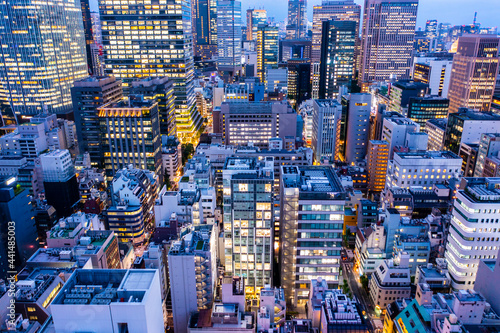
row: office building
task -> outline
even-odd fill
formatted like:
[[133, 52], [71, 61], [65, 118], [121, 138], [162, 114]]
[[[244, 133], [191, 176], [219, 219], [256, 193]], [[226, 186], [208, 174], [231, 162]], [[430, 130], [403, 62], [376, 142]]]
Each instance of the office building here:
[[425, 96], [423, 97], [410, 97], [408, 103], [406, 115], [409, 119], [420, 125], [420, 130], [424, 132], [428, 120], [435, 119], [446, 119], [448, 115], [449, 100], [448, 99], [436, 96]]
[[307, 37], [307, 0], [288, 0], [288, 17], [286, 29], [286, 39], [298, 39]]
[[247, 22], [246, 41], [257, 41], [257, 32], [259, 25], [267, 25], [267, 11], [264, 9], [247, 9]]
[[485, 177], [484, 173], [486, 164], [486, 159], [493, 157], [498, 157], [500, 150], [500, 134], [497, 133], [493, 134], [487, 133], [481, 135], [481, 139], [479, 144], [475, 166], [474, 171], [474, 177]]
[[444, 149], [443, 144], [446, 131], [446, 128], [448, 120], [446, 119], [429, 119], [426, 123], [424, 128], [424, 132], [428, 134], [428, 151], [440, 151]]
[[221, 0], [217, 2], [217, 44], [218, 54], [217, 67], [220, 72], [228, 72], [231, 77], [237, 74], [241, 69], [242, 64], [241, 61], [241, 43], [242, 37], [241, 24], [241, 2], [237, 0]]
[[222, 134], [223, 143], [226, 145], [248, 145], [251, 143], [255, 146], [261, 148], [267, 148], [269, 139], [277, 137], [284, 139], [288, 136], [292, 136], [295, 138], [296, 132], [297, 114], [287, 102], [272, 103], [270, 102], [257, 102], [235, 103], [223, 102], [219, 111], [214, 110], [213, 115], [213, 132]]
[[131, 95], [120, 100], [103, 105], [99, 109], [100, 130], [103, 135], [102, 148], [104, 152], [104, 166], [106, 170], [106, 176], [110, 181], [118, 170], [130, 165], [154, 172], [159, 177], [161, 184], [163, 181], [163, 174], [161, 148], [160, 124], [158, 109], [158, 102], [154, 100], [147, 100], [141, 95]]
[[452, 69], [453, 59], [452, 54], [445, 54], [445, 56], [440, 55], [435, 57], [431, 56], [427, 57], [414, 57], [413, 81], [419, 82], [429, 85], [430, 93], [447, 99]]
[[365, 0], [363, 19], [361, 54], [362, 58], [359, 75], [359, 81], [365, 85], [371, 82], [388, 80], [391, 78], [395, 78], [399, 80], [409, 79], [411, 74], [413, 49], [413, 42], [415, 34], [415, 30], [418, 0], [402, 0], [397, 2], [393, 2], [388, 0]]
[[169, 279], [173, 313], [173, 320], [175, 331], [180, 333], [187, 332], [187, 325], [191, 313], [205, 309], [210, 309], [212, 306], [217, 277], [216, 232], [212, 226], [199, 226], [193, 228], [179, 240], [172, 243], [168, 255], [168, 263]]
[[121, 81], [112, 76], [91, 76], [75, 82], [71, 90], [73, 105], [73, 112], [77, 131], [79, 151], [82, 153], [88, 152], [90, 156], [92, 165], [102, 167], [104, 164], [104, 153], [102, 149], [102, 142], [103, 140], [99, 122], [98, 108], [104, 104], [121, 99], [123, 94]]
[[157, 175], [150, 171], [142, 169], [135, 169], [131, 166], [117, 171], [112, 181], [112, 188], [111, 192], [112, 206], [106, 211], [105, 216], [107, 229], [115, 231], [120, 241], [125, 242], [131, 241], [135, 244], [142, 242], [145, 238], [145, 233], [152, 229], [152, 222], [154, 218], [154, 206], [158, 191], [158, 180]]
[[445, 256], [448, 262], [448, 266], [453, 289], [470, 289], [474, 287], [479, 263], [482, 259], [494, 258], [498, 251], [498, 238], [500, 229], [494, 228], [500, 207], [499, 178], [463, 178], [460, 187], [457, 192], [453, 207], [452, 216]]
[[[272, 93], [277, 92], [281, 92], [287, 89], [287, 68], [282, 67], [280, 68], [267, 67], [265, 70], [265, 78], [266, 82], [265, 83], [266, 90], [268, 97]], [[254, 100], [257, 101], [256, 97], [254, 95]]]
[[500, 133], [500, 115], [489, 112], [477, 112], [463, 108], [457, 113], [450, 113], [448, 119], [443, 144], [445, 150], [448, 150], [458, 154], [461, 143], [474, 144], [479, 144], [482, 133]]
[[391, 85], [389, 96], [389, 103], [388, 107], [389, 111], [392, 111], [400, 113], [407, 116], [409, 99], [412, 97], [423, 97], [428, 91], [428, 85], [423, 83], [411, 81], [398, 81]]
[[384, 140], [370, 140], [368, 144], [367, 155], [368, 184], [368, 190], [372, 192], [381, 192], [385, 187], [387, 168], [389, 157], [389, 144]]
[[459, 37], [457, 51], [454, 57], [448, 97], [450, 101], [449, 113], [457, 113], [462, 106], [480, 111], [489, 111], [492, 97], [494, 92], [498, 68], [500, 41], [499, 36], [489, 35], [467, 35]]
[[14, 0], [0, 5], [0, 10], [3, 14], [0, 21], [1, 31], [1, 38], [3, 46], [1, 51], [3, 61], [0, 67], [0, 97], [9, 104], [11, 110], [19, 123], [23, 115], [33, 115], [44, 112], [63, 114], [72, 112], [72, 105], [70, 89], [74, 81], [84, 78], [88, 75], [85, 48], [85, 36], [80, 3], [57, 0], [53, 2], [44, 2], [36, 4], [36, 15], [47, 19], [46, 24], [35, 24], [26, 19], [29, 12], [33, 10], [33, 3], [22, 0]]
[[280, 203], [281, 231], [280, 240], [281, 284], [285, 291], [286, 302], [293, 307], [304, 304], [308, 297], [311, 279], [321, 278], [327, 282], [329, 288], [336, 288], [339, 282], [340, 252], [342, 240], [343, 218], [346, 194], [337, 176], [331, 166], [282, 166], [281, 177]]
[[342, 105], [335, 100], [314, 100], [313, 104], [312, 121], [312, 135], [311, 144], [314, 154], [314, 160], [318, 162], [328, 161], [332, 162], [340, 159], [340, 128], [342, 113]]
[[196, 0], [191, 3], [192, 15], [193, 45], [194, 51], [194, 56], [209, 60], [217, 53], [217, 0]]
[[256, 40], [257, 62], [257, 74], [259, 78], [261, 83], [266, 83], [268, 79], [267, 79], [265, 75], [267, 67], [277, 67], [278, 63], [278, 53], [279, 47], [278, 38], [279, 28], [267, 25], [259, 25], [257, 28]]
[[234, 276], [239, 276], [245, 279], [246, 292], [248, 296], [259, 294], [261, 288], [271, 283], [273, 274], [274, 220], [274, 210], [273, 185], [274, 181], [273, 168], [274, 162], [272, 157], [268, 157], [263, 161], [259, 161], [255, 158], [245, 158], [231, 157], [226, 159], [223, 171], [224, 197], [223, 225], [224, 235], [224, 254], [219, 257], [224, 257], [225, 267], [225, 272]]
[[382, 135], [381, 139], [387, 141], [389, 144], [389, 159], [392, 159], [394, 152], [395, 147], [398, 146], [406, 147], [406, 141], [408, 134], [413, 133], [419, 132], [419, 125], [407, 118], [391, 118], [383, 118]]
[[[97, 333], [114, 332], [160, 332], [164, 330], [159, 271], [154, 269], [129, 270], [119, 269], [106, 270], [86, 269], [78, 269], [71, 276], [54, 299], [50, 307], [55, 331], [63, 333], [70, 333], [81, 327]], [[91, 312], [94, 316], [88, 316]]]
[[334, 0], [323, 0], [321, 4], [315, 5], [313, 8], [312, 39], [311, 61], [320, 63], [322, 39], [322, 30], [324, 21], [352, 21], [356, 22], [356, 28], [355, 37], [359, 36], [360, 15], [361, 11], [361, 5], [356, 4], [353, 0], [344, 0], [340, 1]]
[[305, 100], [309, 99], [311, 95], [311, 84], [310, 79], [311, 71], [311, 67], [309, 59], [297, 58], [291, 58], [287, 60], [287, 86], [288, 100], [292, 106], [297, 109], [300, 104]]
[[364, 160], [367, 154], [369, 135], [371, 104], [371, 94], [356, 93], [358, 94], [350, 94], [348, 100], [348, 107], [346, 125], [346, 138], [345, 161], [350, 164]]
[[131, 82], [131, 86], [129, 90], [130, 95], [143, 95], [144, 99], [153, 101], [158, 103], [158, 111], [160, 123], [160, 134], [170, 136], [175, 136], [177, 132], [175, 113], [175, 106], [174, 101], [175, 101], [173, 81], [166, 77], [148, 77], [148, 78]]
[[388, 162], [387, 173], [386, 190], [393, 188], [409, 188], [412, 186], [421, 186], [425, 189], [431, 189], [433, 184], [439, 183], [443, 183], [452, 178], [458, 178], [461, 174], [462, 159], [457, 155], [451, 152], [441, 151], [434, 152], [424, 151], [413, 153], [394, 153], [394, 158]]
[[324, 21], [322, 28], [321, 51], [320, 62], [319, 99], [325, 99], [337, 97], [340, 87], [345, 86], [350, 90], [355, 72], [355, 50], [357, 23], [354, 21]]
[[[190, 3], [182, 0], [168, 0], [158, 5], [158, 12], [144, 20], [130, 21], [129, 11], [122, 11], [122, 6], [127, 5], [130, 10], [149, 15], [153, 14], [148, 4], [140, 3], [134, 0], [128, 0], [120, 3], [100, 3], [100, 13], [106, 68], [106, 74], [114, 76], [122, 81], [124, 90], [128, 92], [132, 81], [146, 77], [169, 77], [174, 83], [175, 104], [178, 136], [181, 141], [191, 141], [201, 125], [202, 119], [195, 108], [193, 49]], [[131, 39], [124, 39], [120, 36], [130, 36]]]

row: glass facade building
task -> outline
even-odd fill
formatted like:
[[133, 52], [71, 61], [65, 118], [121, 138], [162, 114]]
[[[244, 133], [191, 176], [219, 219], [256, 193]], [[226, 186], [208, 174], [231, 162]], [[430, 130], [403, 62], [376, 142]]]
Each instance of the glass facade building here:
[[307, 0], [288, 0], [288, 23], [286, 27], [286, 39], [298, 39], [307, 37]]
[[72, 111], [71, 87], [74, 81], [81, 79], [88, 75], [85, 46], [85, 38], [80, 1], [76, 0], [10, 0], [0, 2], [0, 38], [1, 42], [0, 79], [0, 99], [9, 103], [13, 112], [18, 118], [22, 115], [33, 115], [43, 112], [63, 114]]
[[217, 34], [218, 60], [217, 62], [219, 71], [225, 71], [234, 73], [240, 70], [242, 65], [241, 54], [242, 27], [241, 18], [241, 2], [232, 0], [221, 0], [217, 2]]
[[277, 67], [278, 63], [279, 39], [279, 31], [278, 27], [274, 27], [265, 25], [258, 26], [257, 35], [257, 74], [259, 78], [262, 83], [267, 83], [266, 73], [266, 69], [270, 66]]

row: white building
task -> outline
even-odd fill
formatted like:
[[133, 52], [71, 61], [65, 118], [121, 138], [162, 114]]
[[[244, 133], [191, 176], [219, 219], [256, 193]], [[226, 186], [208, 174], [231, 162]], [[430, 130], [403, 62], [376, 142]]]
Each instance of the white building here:
[[214, 290], [217, 277], [216, 233], [213, 229], [213, 226], [201, 226], [196, 227], [178, 241], [175, 241], [170, 248], [168, 256], [168, 261], [171, 295], [173, 310], [173, 320], [176, 333], [183, 333], [187, 332], [187, 325], [191, 314], [196, 311], [211, 308], [214, 296]]
[[278, 327], [284, 326], [286, 318], [286, 304], [284, 290], [281, 288], [272, 288], [268, 286], [260, 290], [260, 306], [257, 315], [257, 332], [278, 332]]
[[339, 160], [340, 138], [340, 128], [342, 112], [342, 105], [335, 100], [314, 100], [312, 118], [312, 131], [311, 144], [314, 154], [314, 158], [316, 162], [332, 161]]
[[451, 222], [445, 256], [448, 262], [448, 267], [454, 289], [472, 289], [475, 283], [478, 266], [481, 259], [495, 259], [500, 245], [499, 239], [500, 235], [500, 229], [497, 224], [500, 211], [500, 178], [464, 178], [458, 191], [454, 203]]
[[26, 157], [30, 161], [34, 160], [42, 152], [48, 149], [47, 138], [45, 132], [45, 128], [43, 123], [27, 123], [17, 127], [16, 131], [3, 135], [0, 139], [1, 155], [17, 155]]
[[22, 156], [1, 156], [0, 154], [0, 176], [4, 176], [17, 175], [18, 173], [18, 169], [26, 165], [27, 165], [27, 161], [26, 157]]
[[68, 150], [57, 150], [44, 154], [40, 156], [40, 160], [43, 173], [44, 182], [63, 182], [67, 180], [75, 174], [75, 171], [71, 156]]
[[105, 269], [78, 269], [72, 274], [50, 306], [55, 331], [59, 333], [72, 333], [81, 329], [97, 333], [123, 332], [138, 333], [155, 333], [164, 331], [164, 325], [161, 301], [161, 294], [158, 270], [150, 269], [139, 270]]
[[450, 82], [453, 60], [447, 59], [440, 59], [436, 57], [415, 57], [414, 60], [415, 65], [413, 75], [414, 79], [428, 84], [432, 94], [447, 98]]
[[452, 178], [458, 178], [461, 172], [462, 160], [459, 156], [451, 152], [445, 151], [439, 151], [435, 152], [425, 151], [426, 152], [406, 153], [394, 153], [394, 159], [389, 161], [387, 171], [386, 185], [385, 189], [386, 191], [395, 187], [408, 189], [413, 186], [423, 187], [423, 189], [432, 189], [433, 184], [438, 183], [442, 183]]
[[158, 226], [161, 221], [169, 221], [174, 212], [177, 216], [179, 223], [184, 224], [191, 224], [198, 225], [204, 223], [204, 218], [201, 191], [196, 186], [192, 189], [185, 189], [177, 191], [167, 191], [166, 186], [164, 186], [160, 192], [154, 206], [154, 210], [156, 225]]
[[424, 131], [428, 134], [428, 147], [427, 147], [429, 151], [439, 151], [443, 150], [444, 138], [446, 132], [447, 120], [445, 119], [432, 119], [427, 121]]
[[383, 122], [382, 135], [382, 140], [389, 142], [389, 159], [393, 159], [394, 149], [397, 146], [405, 146], [406, 139], [408, 133], [417, 132], [419, 131], [420, 127], [418, 124], [407, 118], [384, 118]]

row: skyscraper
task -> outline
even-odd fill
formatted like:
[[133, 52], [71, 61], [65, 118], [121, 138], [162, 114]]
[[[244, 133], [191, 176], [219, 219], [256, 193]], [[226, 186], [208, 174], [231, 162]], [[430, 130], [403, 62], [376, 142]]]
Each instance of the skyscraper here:
[[322, 31], [321, 59], [320, 66], [319, 98], [323, 99], [336, 97], [341, 86], [345, 86], [350, 89], [354, 74], [355, 66], [355, 51], [356, 29], [357, 25], [355, 21], [324, 21]]
[[457, 53], [454, 55], [448, 95], [450, 102], [449, 113], [456, 113], [460, 107], [465, 107], [475, 109], [481, 111], [489, 111], [491, 101], [494, 91], [498, 69], [499, 56], [500, 38], [493, 35], [467, 35], [459, 37], [458, 42]]
[[311, 98], [311, 84], [310, 80], [311, 70], [311, 65], [309, 59], [298, 58], [292, 58], [287, 61], [287, 82], [288, 100], [293, 107], [298, 107], [303, 101]]
[[342, 113], [342, 105], [335, 100], [323, 99], [325, 100], [314, 100], [313, 104], [312, 121], [312, 139], [311, 143], [314, 154], [314, 160], [317, 162], [323, 162], [326, 160], [331, 162], [339, 160], [340, 148], [340, 128]]
[[241, 23], [241, 2], [236, 0], [219, 0], [217, 3], [217, 34], [218, 56], [218, 70], [222, 72], [228, 72], [231, 77], [241, 70], [241, 42], [242, 38]]
[[362, 45], [361, 49], [362, 59], [360, 67], [359, 79], [365, 89], [370, 82], [387, 80], [393, 77], [397, 78], [398, 80], [410, 78], [412, 63], [413, 48], [418, 2], [418, 0], [401, 0], [397, 1], [383, 0], [365, 0], [363, 19], [362, 40]]
[[257, 74], [261, 82], [266, 84], [267, 80], [265, 73], [268, 66], [278, 66], [278, 54], [279, 46], [278, 42], [279, 36], [279, 31], [278, 27], [274, 27], [266, 25], [259, 25], [257, 29], [257, 41], [256, 45], [257, 55]]
[[370, 124], [371, 99], [371, 95], [364, 93], [354, 93], [349, 95], [348, 104], [348, 109], [346, 123], [346, 136], [345, 161], [348, 163], [360, 162], [366, 158], [368, 145]]
[[435, 20], [428, 20], [426, 21], [425, 32], [425, 36], [430, 39], [436, 38], [438, 37], [437, 20], [433, 19]]
[[193, 0], [191, 4], [192, 8], [192, 17], [193, 39], [194, 55], [203, 59], [211, 59], [213, 55], [216, 55], [217, 49], [217, 0]]
[[[103, 44], [105, 51], [106, 73], [122, 80], [124, 89], [127, 93], [131, 82], [138, 78], [162, 76], [166, 76], [172, 79], [174, 83], [174, 88], [178, 137], [183, 141], [190, 141], [201, 125], [202, 119], [196, 109], [193, 82], [194, 73], [191, 20], [191, 13], [190, 2], [186, 0], [166, 0], [154, 7], [141, 1], [131, 0], [126, 0], [118, 2], [106, 0], [99, 3], [101, 19]], [[125, 4], [129, 10], [122, 10]]]
[[257, 38], [257, 32], [259, 25], [267, 25], [267, 11], [263, 9], [247, 9], [247, 23], [246, 40], [251, 41], [255, 41]]
[[354, 0], [323, 0], [321, 5], [317, 5], [313, 7], [312, 43], [312, 53], [311, 58], [313, 62], [319, 62], [321, 54], [322, 30], [322, 25], [324, 21], [356, 21], [356, 37], [359, 37], [359, 30], [361, 7], [360, 5], [354, 3]]
[[35, 2], [27, 0], [12, 0], [0, 2], [0, 38], [2, 45], [0, 52], [2, 61], [0, 65], [0, 100], [6, 100], [17, 117], [21, 115], [34, 115], [45, 111], [52, 113], [64, 114], [72, 111], [72, 105], [70, 89], [74, 81], [82, 78], [88, 75], [85, 48], [85, 38], [80, 3], [79, 1], [57, 0], [52, 1], [44, 0]]
[[286, 39], [296, 39], [303, 38], [307, 36], [307, 0], [288, 0], [288, 20], [286, 28]]

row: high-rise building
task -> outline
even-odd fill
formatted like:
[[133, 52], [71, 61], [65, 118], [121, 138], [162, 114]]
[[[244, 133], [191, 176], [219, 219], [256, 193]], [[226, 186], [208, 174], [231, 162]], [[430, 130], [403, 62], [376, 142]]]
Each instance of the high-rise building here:
[[104, 165], [108, 180], [111, 180], [117, 171], [130, 165], [135, 167], [152, 171], [158, 176], [161, 183], [163, 180], [163, 176], [160, 129], [159, 123], [158, 102], [151, 100], [144, 100], [143, 95], [132, 95], [121, 100], [103, 105], [99, 108], [100, 130], [103, 135], [102, 139], [102, 150], [104, 153]]
[[331, 166], [281, 166], [280, 214], [282, 222], [280, 240], [281, 284], [285, 291], [286, 303], [294, 307], [304, 304], [308, 298], [310, 284], [312, 279], [322, 278], [327, 283], [329, 288], [337, 288], [339, 282], [340, 252], [342, 245], [342, 238], [343, 218], [346, 195], [343, 187]]
[[33, 115], [44, 112], [63, 114], [72, 112], [71, 89], [73, 82], [88, 76], [85, 48], [85, 39], [80, 2], [60, 0], [36, 2], [21, 0], [13, 0], [0, 3], [0, 38], [2, 42], [0, 72], [0, 100], [6, 101], [17, 118], [23, 115]]
[[256, 40], [257, 62], [257, 74], [260, 80], [260, 82], [265, 84], [268, 81], [266, 75], [266, 69], [269, 67], [277, 67], [278, 63], [278, 58], [279, 44], [278, 40], [279, 34], [279, 28], [267, 25], [260, 25], [257, 27]]
[[473, 289], [479, 262], [483, 259], [495, 258], [498, 252], [498, 238], [500, 234], [500, 228], [495, 228], [497, 219], [500, 206], [500, 184], [498, 178], [464, 178], [454, 200], [451, 223], [445, 255], [452, 283], [453, 289]]
[[186, 333], [189, 319], [191, 313], [205, 309], [211, 309], [214, 296], [214, 290], [218, 276], [217, 273], [217, 265], [216, 244], [217, 234], [212, 225], [195, 226], [190, 230], [179, 240], [172, 243], [168, 255], [169, 284], [170, 288], [173, 312], [173, 321], [176, 333]]
[[355, 69], [355, 48], [357, 23], [354, 21], [324, 21], [322, 29], [321, 55], [320, 68], [319, 91], [319, 98], [324, 99], [335, 98], [338, 94], [340, 87], [345, 85], [349, 90], [351, 87]]
[[429, 119], [426, 123], [424, 130], [428, 135], [428, 151], [440, 151], [444, 149], [443, 146], [444, 139], [448, 120], [446, 119]]
[[75, 82], [71, 89], [73, 104], [73, 110], [78, 140], [79, 149], [81, 153], [88, 152], [93, 166], [104, 167], [104, 154], [102, 144], [102, 134], [100, 130], [100, 124], [98, 108], [104, 104], [121, 99], [123, 94], [121, 81], [112, 76], [108, 76], [98, 77], [92, 76]]
[[394, 152], [394, 148], [397, 146], [405, 146], [405, 142], [408, 134], [411, 133], [419, 132], [419, 125], [407, 118], [384, 118], [383, 123], [382, 134], [381, 139], [387, 141], [389, 144], [389, 159], [392, 159]]
[[288, 0], [288, 17], [286, 29], [286, 39], [298, 39], [303, 38], [307, 36], [307, 0]]
[[217, 0], [193, 0], [191, 4], [192, 14], [193, 43], [194, 51], [194, 56], [204, 59], [211, 59], [217, 52]]
[[257, 32], [259, 25], [267, 25], [267, 11], [264, 9], [247, 9], [247, 22], [246, 41], [253, 41], [257, 40]]
[[383, 191], [385, 187], [387, 168], [389, 157], [389, 144], [384, 140], [370, 140], [368, 144], [367, 155], [368, 184], [368, 190], [372, 192], [379, 192]]
[[450, 100], [450, 104], [449, 113], [457, 113], [459, 108], [465, 107], [481, 111], [489, 111], [492, 97], [494, 92], [498, 68], [499, 59], [500, 37], [492, 35], [466, 35], [460, 37], [458, 41], [457, 52], [454, 56], [448, 96]]
[[391, 85], [389, 96], [389, 101], [388, 110], [400, 113], [406, 115], [408, 111], [408, 105], [410, 97], [423, 97], [428, 91], [428, 85], [423, 83], [411, 81], [398, 81]]
[[309, 59], [297, 58], [292, 58], [287, 60], [287, 86], [288, 100], [293, 107], [297, 107], [304, 101], [311, 98], [311, 83], [310, 79], [311, 71], [311, 67]]
[[[160, 3], [158, 8], [153, 8], [148, 4], [134, 0], [126, 0], [119, 3], [106, 1], [100, 1], [100, 15], [101, 19], [103, 44], [105, 52], [106, 73], [122, 80], [124, 90], [128, 92], [131, 82], [138, 78], [164, 76], [170, 77], [174, 84], [175, 104], [178, 136], [181, 141], [186, 142], [192, 141], [203, 120], [197, 111], [195, 105], [195, 96], [193, 82], [194, 70], [191, 21], [191, 11], [190, 2], [186, 0], [167, 0]], [[133, 16], [142, 13], [147, 16]], [[128, 6], [128, 10], [123, 10], [124, 5]]]
[[322, 29], [324, 21], [356, 21], [356, 30], [355, 35], [357, 39], [359, 35], [360, 16], [361, 10], [361, 5], [354, 3], [354, 0], [323, 0], [321, 5], [315, 5], [313, 8], [312, 41], [312, 45], [311, 58], [312, 62], [320, 62], [322, 38]]
[[425, 30], [425, 36], [430, 39], [439, 37], [438, 36], [438, 27], [437, 20], [433, 19], [435, 20], [428, 20], [426, 21]]
[[311, 40], [307, 39], [302, 39], [294, 40], [288, 39], [284, 39], [279, 41], [279, 63], [286, 63], [290, 59], [310, 59], [311, 55]]
[[219, 0], [217, 3], [217, 36], [218, 56], [217, 65], [220, 72], [229, 72], [230, 76], [234, 75], [241, 70], [241, 54], [241, 43], [242, 37], [241, 24], [241, 2], [237, 0]]
[[453, 61], [451, 54], [446, 54], [446, 56], [432, 57], [415, 57], [414, 60], [413, 81], [428, 84], [431, 94], [447, 98], [449, 87]]
[[274, 176], [273, 172], [274, 166], [274, 161], [272, 157], [266, 157], [264, 161], [259, 161], [255, 158], [245, 158], [231, 157], [226, 159], [223, 171], [223, 179], [224, 187], [223, 192], [224, 210], [223, 217], [224, 239], [224, 257], [226, 273], [235, 276], [239, 276], [245, 279], [246, 292], [248, 296], [258, 295], [262, 287], [271, 283], [273, 274], [272, 275], [274, 240], [273, 230], [274, 224], [274, 207], [273, 190]]
[[158, 110], [160, 122], [160, 135], [175, 136], [177, 131], [176, 130], [175, 108], [174, 99], [175, 101], [173, 81], [166, 77], [158, 77], [154, 78], [151, 77], [144, 79], [131, 82], [130, 94], [143, 95], [146, 100], [152, 100], [158, 103]]
[[82, 17], [83, 19], [83, 24], [85, 39], [86, 54], [87, 58], [88, 73], [91, 75], [102, 75], [101, 70], [101, 65], [100, 60], [98, 55], [96, 55], [96, 49], [98, 52], [98, 43], [95, 39], [95, 36], [93, 32], [93, 21], [91, 16], [90, 5], [90, 0], [80, 0]]
[[369, 136], [371, 104], [371, 95], [364, 93], [355, 93], [349, 95], [346, 125], [346, 136], [345, 161], [350, 164], [351, 163], [359, 162], [365, 159], [367, 152]]
[[481, 139], [479, 144], [476, 162], [474, 174], [474, 177], [484, 177], [484, 171], [486, 164], [486, 159], [490, 157], [497, 157], [500, 150], [500, 133], [486, 133], [481, 135]]
[[391, 78], [402, 79], [409, 79], [411, 74], [413, 49], [418, 2], [418, 0], [401, 0], [396, 2], [388, 0], [365, 0], [363, 19], [361, 54], [362, 58], [360, 67], [359, 80], [365, 86], [371, 82], [376, 81], [383, 81]]
[[420, 125], [420, 130], [424, 131], [426, 125], [428, 120], [433, 119], [446, 119], [448, 114], [449, 101], [448, 99], [436, 96], [426, 96], [422, 97], [410, 97], [409, 99], [406, 116], [410, 119]]
[[340, 129], [342, 113], [342, 105], [335, 100], [314, 100], [313, 104], [312, 121], [312, 137], [311, 144], [314, 154], [314, 160], [317, 162], [322, 162], [327, 161], [332, 162], [340, 159]]

